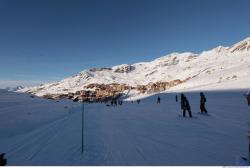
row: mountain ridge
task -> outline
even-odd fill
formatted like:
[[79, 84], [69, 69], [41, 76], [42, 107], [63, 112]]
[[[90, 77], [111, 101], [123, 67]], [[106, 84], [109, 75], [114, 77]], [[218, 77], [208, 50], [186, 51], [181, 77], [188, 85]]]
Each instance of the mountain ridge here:
[[[106, 95], [114, 91], [117, 93], [110, 95], [110, 97], [115, 96], [119, 93], [127, 93], [130, 89], [136, 95], [145, 94], [149, 94], [162, 91], [198, 87], [206, 85], [212, 85], [217, 84], [221, 85], [224, 90], [222, 83], [238, 80], [250, 78], [250, 37], [243, 40], [228, 47], [219, 46], [207, 51], [204, 51], [198, 54], [190, 52], [179, 53], [175, 52], [148, 62], [140, 62], [132, 64], [123, 64], [111, 67], [96, 68], [86, 69], [75, 75], [64, 79], [60, 81], [35, 87], [29, 87], [19, 90], [21, 92], [28, 92], [39, 96], [58, 95], [56, 96], [66, 95], [75, 98], [79, 98], [79, 94], [84, 94], [87, 92], [97, 95], [96, 92], [100, 92], [104, 90]], [[248, 86], [240, 84], [235, 84], [230, 87], [227, 86], [227, 89], [231, 89]], [[118, 84], [120, 88], [118, 90]], [[101, 95], [102, 93], [97, 94]]]

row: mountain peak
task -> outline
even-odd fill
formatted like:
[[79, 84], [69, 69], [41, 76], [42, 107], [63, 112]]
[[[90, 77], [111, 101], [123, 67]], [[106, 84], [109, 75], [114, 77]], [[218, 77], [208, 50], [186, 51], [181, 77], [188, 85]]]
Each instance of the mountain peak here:
[[243, 40], [235, 44], [229, 48], [229, 50], [231, 53], [240, 52], [245, 52], [250, 51], [250, 37], [248, 37]]
[[241, 41], [250, 41], [250, 37], [248, 37], [243, 40]]
[[155, 61], [161, 61], [167, 59], [171, 59], [173, 57], [185, 57], [196, 56], [197, 54], [190, 52], [182, 52], [184, 53], [173, 52], [173, 53], [163, 56], [159, 58], [155, 59]]
[[13, 87], [9, 87], [5, 88], [5, 90], [10, 91], [15, 91], [25, 88], [22, 86], [17, 86]]

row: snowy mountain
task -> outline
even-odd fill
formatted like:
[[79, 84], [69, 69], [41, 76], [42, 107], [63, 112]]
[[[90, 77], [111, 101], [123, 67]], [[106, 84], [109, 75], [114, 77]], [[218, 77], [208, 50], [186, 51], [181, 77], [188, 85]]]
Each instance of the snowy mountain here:
[[24, 88], [23, 86], [17, 86], [15, 87], [9, 87], [5, 88], [5, 90], [10, 91], [16, 91], [20, 90]]
[[73, 96], [88, 92], [87, 98], [90, 95], [89, 92], [99, 95], [103, 94], [108, 95], [112, 92], [129, 94], [129, 96], [143, 94], [150, 94], [156, 92], [175, 90], [174, 91], [186, 89], [190, 90], [203, 89], [209, 90], [226, 89], [244, 89], [249, 87], [250, 77], [250, 37], [249, 37], [229, 47], [220, 46], [208, 51], [205, 51], [198, 54], [189, 52], [181, 53], [172, 53], [149, 62], [144, 62], [136, 63], [131, 65], [125, 64], [107, 68], [94, 68], [85, 70], [74, 76], [72, 76], [57, 82], [42, 85], [34, 87], [29, 87], [19, 90], [21, 92], [28, 92], [38, 96], [55, 95], [68, 95], [69, 93]]

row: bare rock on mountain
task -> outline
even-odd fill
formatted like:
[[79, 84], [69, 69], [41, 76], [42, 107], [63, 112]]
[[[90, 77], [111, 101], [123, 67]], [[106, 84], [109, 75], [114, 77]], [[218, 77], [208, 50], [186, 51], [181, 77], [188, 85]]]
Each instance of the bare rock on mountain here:
[[89, 69], [90, 72], [94, 72], [107, 70], [108, 71], [112, 70], [112, 68], [108, 68], [105, 67], [101, 68], [95, 68]]
[[248, 38], [247, 38], [242, 41], [238, 43], [237, 43], [231, 47], [230, 46], [229, 51], [232, 53], [242, 51], [250, 51], [250, 37]]
[[114, 72], [119, 73], [128, 73], [136, 69], [135, 68], [135, 67], [131, 65], [123, 64], [125, 65], [119, 65], [121, 66], [114, 67]]

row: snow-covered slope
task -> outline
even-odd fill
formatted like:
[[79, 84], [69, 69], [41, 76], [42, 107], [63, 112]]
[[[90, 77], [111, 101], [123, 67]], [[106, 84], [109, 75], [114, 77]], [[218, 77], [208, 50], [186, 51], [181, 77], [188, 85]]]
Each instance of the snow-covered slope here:
[[9, 87], [5, 88], [5, 90], [10, 91], [15, 91], [20, 90], [24, 88], [23, 86], [16, 86], [14, 87]]
[[[235, 160], [237, 156], [248, 156], [248, 144], [247, 131], [249, 130], [250, 106], [247, 106], [243, 91], [211, 92], [205, 92], [207, 103], [206, 105], [210, 116], [205, 116], [197, 114], [199, 110], [199, 93], [185, 93], [191, 105], [193, 116], [198, 118], [182, 118], [177, 116], [181, 114], [180, 103], [175, 101], [175, 97], [176, 93], [161, 94], [152, 96], [145, 99], [141, 100], [140, 104], [128, 102], [126, 102], [121, 106], [110, 107], [102, 103], [86, 103], [84, 115], [84, 153], [81, 153], [81, 125], [82, 121], [81, 104], [68, 100], [61, 100], [59, 101], [42, 99], [38, 97], [31, 98], [28, 94], [0, 91], [0, 152], [5, 152], [9, 166], [48, 165], [66, 166], [75, 165], [137, 165], [194, 166], [210, 166], [219, 165], [224, 166], [235, 165]], [[156, 100], [159, 95], [161, 98], [161, 103], [157, 105]]]
[[109, 84], [113, 83], [124, 84], [135, 87], [139, 85], [146, 85], [151, 82], [167, 82], [179, 79], [181, 81], [188, 79], [183, 83], [170, 89], [173, 90], [204, 88], [208, 90], [219, 89], [240, 89], [249, 87], [248, 83], [250, 83], [250, 38], [246, 38], [246, 39], [229, 47], [224, 47], [220, 46], [208, 51], [205, 51], [199, 54], [192, 53], [188, 52], [184, 53], [173, 53], [154, 60], [150, 62], [141, 62], [130, 65], [124, 64], [108, 68], [96, 68], [85, 70], [74, 76], [61, 80], [61, 81], [34, 87], [29, 87], [19, 90], [22, 92], [31, 92], [39, 96], [42, 96], [48, 94], [66, 94], [70, 92], [76, 93], [74, 92], [81, 90], [86, 90], [87, 85], [96, 83], [101, 84]]

